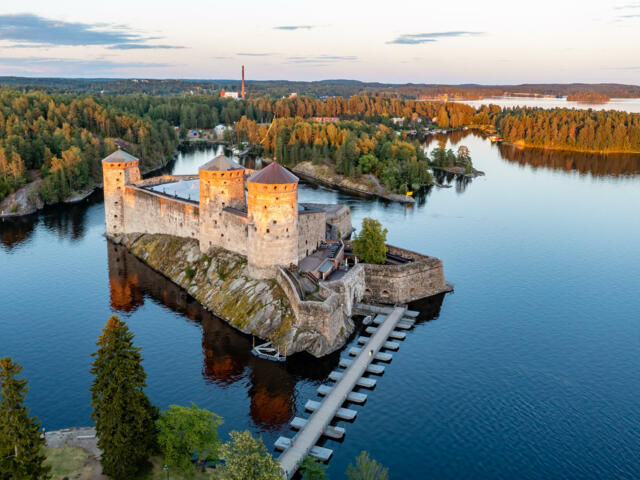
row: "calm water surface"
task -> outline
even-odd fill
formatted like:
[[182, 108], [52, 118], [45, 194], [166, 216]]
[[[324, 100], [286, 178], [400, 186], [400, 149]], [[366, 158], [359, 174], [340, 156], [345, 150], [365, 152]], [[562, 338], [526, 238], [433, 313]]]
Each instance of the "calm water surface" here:
[[[640, 164], [637, 157], [560, 156], [495, 146], [480, 137], [458, 134], [447, 141], [469, 145], [476, 166], [488, 175], [464, 183], [449, 179], [454, 188], [433, 189], [412, 208], [354, 197], [301, 184], [300, 200], [349, 203], [356, 226], [366, 216], [378, 217], [389, 230], [389, 242], [442, 258], [455, 293], [413, 306], [422, 311], [421, 320], [405, 341], [363, 407], [353, 406], [360, 412], [342, 442], [326, 441], [335, 452], [329, 468], [332, 478], [342, 478], [348, 463], [363, 449], [390, 468], [392, 479], [419, 478], [457, 479], [640, 478]], [[300, 354], [281, 366], [250, 356], [251, 337], [241, 335], [205, 311], [185, 293], [104, 238], [104, 209], [99, 197], [83, 205], [52, 210], [22, 221], [0, 223], [0, 355], [10, 355], [25, 367], [24, 375], [30, 380], [29, 406], [48, 429], [89, 424], [90, 353], [108, 316], [115, 313], [128, 320], [144, 353], [150, 399], [159, 407], [194, 402], [225, 417], [224, 431], [247, 428], [261, 435], [270, 449], [279, 435], [291, 435], [287, 422], [296, 414], [304, 416], [303, 406], [338, 362], [339, 353], [321, 361]], [[193, 173], [216, 153], [211, 149], [182, 154], [171, 169], [177, 173]]]
[[597, 110], [617, 110], [635, 113], [640, 113], [640, 98], [612, 98], [609, 102], [603, 103], [593, 103], [572, 101], [568, 101], [566, 97], [556, 98], [522, 97], [501, 96], [499, 97], [488, 97], [478, 100], [462, 100], [461, 103], [465, 103], [477, 107], [484, 105], [491, 104], [498, 105], [502, 107], [538, 107], [547, 109], [558, 108], [592, 109]]

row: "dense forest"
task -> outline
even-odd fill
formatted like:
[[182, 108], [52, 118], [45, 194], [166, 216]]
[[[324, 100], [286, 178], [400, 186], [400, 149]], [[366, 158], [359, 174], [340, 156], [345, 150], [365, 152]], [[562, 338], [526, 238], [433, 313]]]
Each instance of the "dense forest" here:
[[[433, 124], [438, 128], [481, 127], [496, 128], [507, 142], [523, 146], [598, 152], [640, 152], [640, 115], [623, 112], [561, 109], [546, 110], [530, 108], [505, 109], [492, 105], [477, 108], [457, 102], [424, 101], [385, 95], [317, 98], [313, 97], [275, 98], [268, 96], [241, 101], [223, 98], [216, 94], [148, 95], [139, 94], [113, 95], [81, 95], [69, 93], [22, 92], [0, 89], [0, 200], [30, 180], [42, 178], [38, 193], [46, 203], [54, 203], [101, 181], [101, 160], [119, 144], [141, 159], [143, 168], [161, 163], [167, 159], [177, 142], [174, 126], [209, 129], [220, 123], [237, 125], [237, 140], [247, 140], [256, 145], [263, 139], [273, 118], [278, 118], [261, 148], [270, 153], [275, 152], [283, 163], [293, 165], [306, 160], [332, 162], [337, 172], [350, 176], [375, 175], [390, 191], [399, 192], [406, 188], [417, 188], [430, 182], [425, 156], [417, 141], [406, 136], [410, 130], [423, 131]], [[464, 160], [445, 155], [436, 161], [469, 169]]]
[[494, 123], [504, 139], [508, 142], [524, 146], [568, 150], [604, 152], [640, 152], [640, 114], [636, 114], [619, 111], [603, 111], [568, 109], [552, 109], [548, 110], [525, 108], [523, 109], [507, 109], [495, 116]]
[[[355, 95], [384, 96], [389, 95], [407, 98], [431, 98], [444, 96], [474, 99], [504, 95], [542, 95], [565, 96], [582, 92], [592, 92], [604, 94], [612, 98], [640, 98], [640, 86], [617, 84], [532, 84], [510, 85], [485, 85], [391, 84], [375, 82], [362, 82], [354, 80], [326, 80], [306, 82], [298, 81], [272, 80], [264, 81], [248, 80], [246, 84], [249, 98], [258, 98], [266, 95], [278, 98], [295, 92], [300, 96], [325, 97], [336, 96], [349, 97]], [[240, 90], [240, 80], [141, 79], [84, 79], [13, 77], [0, 77], [0, 85], [28, 90], [39, 90], [86, 94], [114, 95], [121, 94], [168, 95], [183, 94], [213, 94], [222, 90]]]
[[418, 141], [399, 136], [391, 129], [385, 125], [359, 121], [345, 121], [337, 123], [322, 123], [296, 118], [280, 118], [276, 120], [267, 135], [267, 127], [244, 117], [237, 124], [238, 139], [256, 144], [263, 140], [262, 147], [267, 153], [275, 154], [279, 162], [290, 167], [305, 161], [311, 161], [315, 164], [328, 163], [337, 173], [350, 177], [359, 177], [365, 174], [374, 175], [389, 191], [403, 194], [408, 190], [416, 190], [433, 182], [429, 171], [430, 163]]
[[172, 127], [165, 120], [149, 120], [125, 114], [113, 106], [102, 106], [89, 97], [80, 97], [72, 95], [50, 95], [39, 92], [26, 93], [4, 90], [0, 92], [0, 200], [10, 193], [31, 180], [42, 178], [38, 193], [46, 203], [58, 202], [101, 181], [102, 177], [100, 161], [120, 144], [142, 161], [142, 167], [156, 165], [164, 160], [175, 148], [176, 136]]
[[420, 119], [430, 123], [436, 117], [441, 128], [454, 128], [475, 123], [488, 124], [491, 116], [499, 112], [500, 108], [496, 106], [489, 106], [478, 109], [462, 103], [421, 101], [391, 97], [375, 97], [358, 95], [347, 98], [341, 97], [331, 97], [323, 100], [311, 97], [279, 98], [265, 97], [243, 101], [238, 101], [213, 95], [173, 96], [120, 95], [95, 97], [97, 103], [106, 107], [115, 107], [128, 114], [153, 120], [164, 120], [173, 125], [179, 125], [188, 129], [200, 128], [209, 129], [220, 123], [233, 124], [243, 117], [261, 123], [269, 123], [275, 115], [280, 118], [289, 118], [336, 117], [342, 120], [365, 120], [392, 126], [394, 116], [409, 121]]

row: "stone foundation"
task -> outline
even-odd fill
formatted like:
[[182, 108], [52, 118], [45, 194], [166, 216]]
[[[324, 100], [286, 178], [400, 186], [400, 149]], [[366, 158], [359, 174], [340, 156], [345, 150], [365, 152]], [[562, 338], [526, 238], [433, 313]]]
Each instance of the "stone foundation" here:
[[438, 258], [422, 255], [411, 251], [388, 245], [388, 252], [394, 254], [413, 259], [413, 262], [397, 265], [383, 265], [363, 264], [365, 272], [366, 286], [363, 302], [390, 304], [404, 304], [441, 293], [451, 291], [452, 287], [445, 282], [442, 261]]

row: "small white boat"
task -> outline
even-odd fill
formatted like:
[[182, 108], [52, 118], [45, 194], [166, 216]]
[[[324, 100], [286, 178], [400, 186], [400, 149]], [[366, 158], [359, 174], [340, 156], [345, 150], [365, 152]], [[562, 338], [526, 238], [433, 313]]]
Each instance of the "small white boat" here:
[[266, 343], [256, 346], [252, 349], [251, 353], [259, 358], [270, 360], [273, 361], [283, 362], [286, 360], [286, 356], [281, 354], [280, 351], [272, 347], [272, 342], [266, 342]]
[[367, 326], [371, 324], [372, 320], [372, 318], [370, 314], [363, 319], [363, 325]]

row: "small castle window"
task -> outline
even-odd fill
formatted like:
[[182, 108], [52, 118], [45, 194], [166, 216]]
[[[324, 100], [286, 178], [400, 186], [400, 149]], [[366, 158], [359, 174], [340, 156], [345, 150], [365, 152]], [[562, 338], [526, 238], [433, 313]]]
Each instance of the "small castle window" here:
[[224, 237], [224, 235], [225, 234], [221, 233], [221, 237]]
[[217, 220], [214, 220], [214, 224], [218, 225], [217, 224]]
[[274, 186], [273, 189], [276, 190], [277, 190], [277, 186]]
[[279, 199], [279, 197], [276, 197], [276, 201], [280, 200]]
[[270, 231], [267, 227], [266, 232], [266, 233], [270, 233]]
[[273, 224], [276, 225], [277, 223], [277, 221], [275, 220], [273, 220]]
[[267, 206], [265, 204], [264, 209], [267, 209]]

